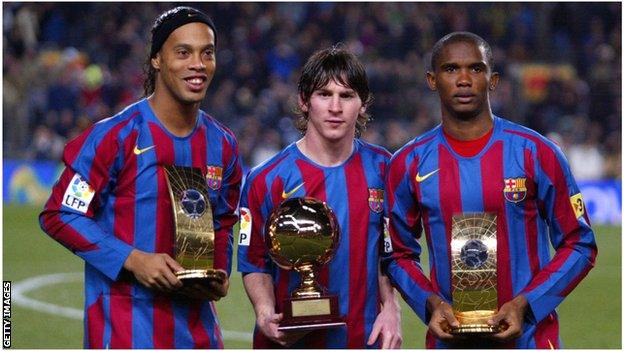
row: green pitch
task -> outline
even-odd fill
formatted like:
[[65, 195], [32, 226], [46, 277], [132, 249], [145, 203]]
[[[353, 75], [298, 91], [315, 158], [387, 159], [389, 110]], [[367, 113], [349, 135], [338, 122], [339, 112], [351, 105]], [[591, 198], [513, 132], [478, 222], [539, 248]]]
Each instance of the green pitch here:
[[[621, 227], [595, 227], [599, 250], [596, 266], [559, 308], [562, 340], [566, 348], [621, 348]], [[55, 314], [45, 313], [32, 301], [44, 302], [53, 307], [72, 307], [74, 312], [83, 308], [83, 288], [80, 275], [67, 275], [64, 284], [53, 280], [24, 292], [24, 297], [32, 299], [30, 305], [36, 309], [18, 307], [13, 296], [12, 315], [12, 348], [82, 348], [82, 319], [61, 316], [59, 311]], [[3, 280], [11, 280], [15, 291], [15, 286], [29, 278], [58, 273], [81, 273], [83, 269], [82, 261], [40, 231], [37, 219], [39, 208], [29, 207], [3, 206]], [[224, 341], [226, 348], [251, 348], [249, 336], [254, 326], [254, 313], [243, 289], [240, 274], [233, 273], [229, 295], [217, 304], [222, 327], [226, 332]], [[403, 303], [403, 348], [424, 348], [424, 325], [407, 306]]]

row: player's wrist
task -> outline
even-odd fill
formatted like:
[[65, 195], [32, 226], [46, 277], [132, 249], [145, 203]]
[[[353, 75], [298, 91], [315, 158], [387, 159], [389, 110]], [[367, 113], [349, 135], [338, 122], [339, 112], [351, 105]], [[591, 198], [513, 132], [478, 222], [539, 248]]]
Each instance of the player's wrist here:
[[516, 309], [520, 312], [522, 316], [524, 316], [528, 307], [528, 302], [525, 296], [523, 295], [518, 295], [511, 301]]
[[393, 297], [388, 298], [384, 301], [382, 301], [382, 310], [394, 313], [400, 313], [401, 311], [401, 307], [399, 302], [396, 296], [391, 296]]
[[274, 307], [266, 304], [261, 304], [263, 305], [256, 305], [254, 309], [256, 316], [258, 320], [265, 318], [270, 318], [274, 313], [275, 315], [275, 311]]
[[136, 249], [133, 249], [128, 256], [124, 262], [123, 267], [127, 270], [131, 272], [134, 272], [134, 268], [136, 267], [136, 262], [139, 258], [140, 254], [140, 251]]
[[441, 298], [435, 293], [431, 293], [428, 297], [426, 301], [426, 305], [428, 310], [432, 312], [439, 307], [444, 303], [444, 300]]

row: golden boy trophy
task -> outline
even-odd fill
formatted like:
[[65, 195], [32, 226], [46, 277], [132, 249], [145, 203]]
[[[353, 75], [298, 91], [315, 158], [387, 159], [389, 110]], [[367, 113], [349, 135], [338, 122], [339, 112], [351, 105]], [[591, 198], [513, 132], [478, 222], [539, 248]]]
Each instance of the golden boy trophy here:
[[273, 211], [265, 226], [265, 238], [271, 259], [281, 268], [285, 270], [293, 269], [300, 273], [302, 280], [300, 286], [292, 293], [291, 297], [283, 301], [283, 309], [284, 317], [278, 329], [282, 331], [289, 330], [309, 330], [336, 327], [345, 325], [344, 318], [339, 316], [338, 295], [329, 295], [326, 289], [316, 281], [315, 275], [319, 268], [328, 262], [333, 256], [339, 242], [339, 227], [334, 213], [325, 203], [309, 197], [288, 199]]
[[480, 334], [495, 333], [499, 331], [499, 326], [490, 326], [487, 322], [497, 311], [497, 234], [496, 215], [491, 213], [466, 213], [459, 215], [454, 215], [452, 219], [451, 257], [453, 313], [461, 326], [451, 329], [452, 334]]
[[185, 284], [198, 284], [205, 285], [210, 281], [215, 280], [223, 284], [227, 277], [224, 271], [214, 270], [214, 243], [215, 235], [213, 225], [213, 215], [207, 191], [206, 179], [198, 168], [175, 166], [164, 166], [174, 213], [175, 227], [175, 259], [185, 270], [176, 272], [176, 276]]

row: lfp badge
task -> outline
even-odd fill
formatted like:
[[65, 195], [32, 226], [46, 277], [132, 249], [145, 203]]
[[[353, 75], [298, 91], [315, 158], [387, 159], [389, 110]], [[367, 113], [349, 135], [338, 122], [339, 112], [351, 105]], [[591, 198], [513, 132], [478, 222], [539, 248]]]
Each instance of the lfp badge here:
[[213, 166], [207, 166], [207, 170], [206, 179], [208, 187], [214, 190], [218, 190], [221, 186], [222, 180], [223, 167]]
[[368, 201], [370, 209], [374, 212], [379, 213], [383, 211], [384, 192], [383, 189], [369, 188], [368, 187], [369, 195]]
[[522, 201], [525, 199], [527, 193], [526, 182], [526, 178], [509, 178], [504, 180], [504, 195], [506, 200], [515, 203]]
[[86, 214], [89, 206], [94, 196], [95, 192], [94, 190], [80, 174], [76, 173], [73, 177], [65, 191], [63, 199], [63, 205], [78, 211], [82, 213]]

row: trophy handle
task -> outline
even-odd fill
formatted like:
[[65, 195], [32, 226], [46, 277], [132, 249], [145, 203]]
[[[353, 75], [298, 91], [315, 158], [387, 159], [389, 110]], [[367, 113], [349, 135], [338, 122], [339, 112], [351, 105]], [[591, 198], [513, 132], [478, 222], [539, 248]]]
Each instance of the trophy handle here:
[[302, 282], [299, 287], [294, 291], [292, 295], [299, 298], [314, 297], [319, 297], [326, 292], [324, 288], [316, 282], [315, 271], [314, 266], [310, 264], [296, 267], [295, 266], [295, 270], [301, 274]]

